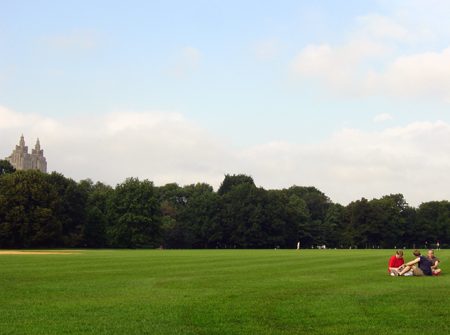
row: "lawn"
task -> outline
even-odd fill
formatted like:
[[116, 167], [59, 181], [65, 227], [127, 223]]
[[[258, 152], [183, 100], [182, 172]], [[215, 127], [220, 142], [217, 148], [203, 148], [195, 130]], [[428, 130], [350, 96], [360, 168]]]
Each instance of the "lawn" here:
[[[298, 334], [411, 334], [450, 333], [450, 312], [447, 306], [450, 297], [449, 250], [437, 251], [435, 255], [441, 259], [443, 275], [435, 277], [390, 277], [387, 270], [388, 258], [395, 254], [394, 250], [105, 250], [52, 250], [60, 254], [45, 254], [43, 250], [33, 254], [0, 254], [0, 334]], [[412, 250], [405, 250], [405, 261], [413, 260]]]

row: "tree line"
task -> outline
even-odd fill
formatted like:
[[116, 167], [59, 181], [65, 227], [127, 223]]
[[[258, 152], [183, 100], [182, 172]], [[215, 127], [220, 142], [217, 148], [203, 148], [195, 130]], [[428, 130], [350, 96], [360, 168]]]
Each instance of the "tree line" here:
[[77, 182], [56, 172], [46, 174], [36, 171], [15, 171], [7, 161], [0, 161], [0, 248], [80, 247], [97, 248], [223, 248], [295, 248], [299, 241], [303, 249], [325, 244], [328, 248], [394, 248], [415, 248], [434, 245], [438, 240], [443, 246], [450, 235], [450, 202], [445, 200], [422, 203], [418, 208], [409, 206], [402, 194], [392, 194], [370, 200], [363, 198], [344, 206], [333, 202], [322, 192], [314, 187], [293, 186], [287, 189], [269, 190], [256, 186], [252, 177], [247, 175], [226, 175], [216, 193], [210, 184], [200, 183], [183, 186], [173, 183], [158, 187], [150, 181], [128, 178], [114, 188], [99, 182], [95, 183], [88, 179]]

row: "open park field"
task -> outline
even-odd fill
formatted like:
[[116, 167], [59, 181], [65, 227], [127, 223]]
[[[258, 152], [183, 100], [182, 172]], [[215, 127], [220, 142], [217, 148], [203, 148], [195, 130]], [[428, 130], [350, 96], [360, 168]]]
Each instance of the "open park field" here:
[[[388, 260], [396, 251], [388, 250], [224, 250], [45, 250], [9, 253], [0, 250], [0, 334], [7, 334], [284, 334], [450, 334], [450, 289], [449, 250], [436, 251], [436, 256], [440, 258], [443, 275], [434, 277], [390, 277], [387, 270]], [[412, 250], [405, 250], [405, 262], [413, 259]]]

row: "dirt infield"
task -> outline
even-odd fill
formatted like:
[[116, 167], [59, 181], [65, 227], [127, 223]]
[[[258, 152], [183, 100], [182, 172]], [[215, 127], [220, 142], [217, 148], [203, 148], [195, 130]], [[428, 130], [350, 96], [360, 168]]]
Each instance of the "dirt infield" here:
[[57, 254], [62, 254], [66, 255], [73, 254], [79, 254], [81, 253], [67, 252], [55, 252], [41, 251], [43, 252], [37, 251], [0, 251], [0, 255], [4, 255], [21, 254], [21, 255], [28, 254], [26, 255], [34, 254], [38, 255]]

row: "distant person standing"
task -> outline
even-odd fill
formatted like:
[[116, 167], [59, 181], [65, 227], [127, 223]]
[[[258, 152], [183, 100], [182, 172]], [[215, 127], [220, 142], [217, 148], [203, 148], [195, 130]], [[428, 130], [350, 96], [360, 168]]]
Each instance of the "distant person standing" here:
[[301, 249], [300, 248], [300, 242], [298, 242], [297, 245], [297, 250]]
[[437, 242], [436, 247], [437, 250], [440, 250], [440, 246], [439, 242]]
[[425, 242], [425, 249], [429, 250], [428, 249], [428, 242]]

